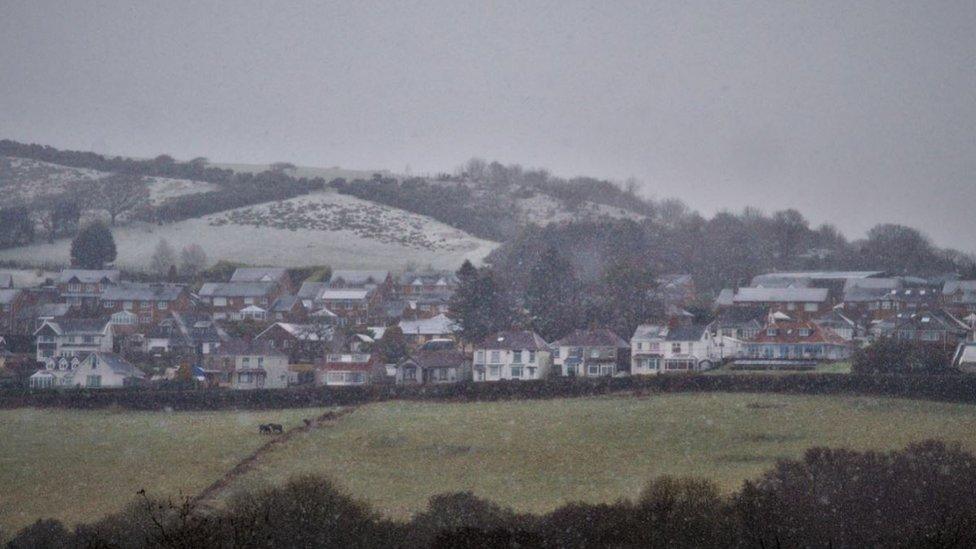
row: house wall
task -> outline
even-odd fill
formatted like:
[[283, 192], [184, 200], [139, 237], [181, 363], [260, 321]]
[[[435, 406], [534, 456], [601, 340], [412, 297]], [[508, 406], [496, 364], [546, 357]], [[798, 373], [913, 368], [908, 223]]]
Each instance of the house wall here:
[[[527, 380], [545, 378], [548, 374], [551, 363], [550, 353], [546, 351], [537, 351], [531, 361], [527, 350], [521, 352], [521, 358], [517, 363], [515, 359], [516, 351], [508, 350], [496, 350], [476, 349], [474, 363], [475, 367], [473, 377], [475, 382], [518, 379]], [[515, 377], [512, 369], [521, 369], [521, 377]]]

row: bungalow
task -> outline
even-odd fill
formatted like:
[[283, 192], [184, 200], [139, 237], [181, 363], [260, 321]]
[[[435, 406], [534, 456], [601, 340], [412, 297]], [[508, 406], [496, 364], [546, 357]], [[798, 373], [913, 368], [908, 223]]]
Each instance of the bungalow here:
[[288, 274], [287, 269], [278, 267], [242, 267], [236, 269], [230, 278], [230, 282], [235, 283], [277, 283], [284, 293], [290, 293], [294, 291], [290, 276]]
[[121, 273], [117, 270], [97, 270], [65, 269], [60, 274], [56, 284], [61, 300], [74, 308], [81, 307], [91, 309], [97, 307], [99, 298], [106, 287], [119, 283]]
[[409, 344], [419, 346], [432, 339], [454, 339], [455, 335], [459, 328], [457, 323], [443, 314], [440, 314], [431, 318], [416, 320], [406, 320], [400, 321], [398, 325], [402, 331], [405, 338]]
[[321, 385], [337, 386], [344, 385], [362, 385], [369, 384], [374, 374], [374, 370], [378, 369], [377, 359], [373, 355], [366, 353], [330, 353], [316, 366], [315, 375], [315, 385]]
[[190, 297], [185, 285], [162, 283], [149, 283], [121, 282], [106, 287], [101, 294], [100, 299], [103, 311], [109, 314], [125, 311], [135, 314], [139, 325], [153, 325], [170, 316], [170, 311], [184, 311], [190, 307]]
[[455, 383], [469, 376], [469, 363], [466, 357], [462, 352], [455, 350], [418, 350], [396, 365], [395, 384], [434, 384]]
[[111, 352], [113, 348], [113, 330], [109, 321], [102, 319], [69, 319], [65, 318], [57, 321], [47, 321], [35, 332], [36, 340], [36, 359], [41, 362], [54, 357], [84, 355], [95, 352]]
[[817, 362], [846, 360], [850, 358], [852, 350], [850, 343], [826, 327], [822, 327], [814, 322], [805, 320], [794, 320], [783, 314], [773, 314], [762, 331], [746, 342], [742, 358], [736, 359], [736, 364], [774, 366], [801, 365], [811, 365]]
[[550, 353], [548, 344], [537, 334], [531, 331], [507, 331], [491, 335], [474, 348], [474, 381], [522, 380], [543, 379], [548, 374], [550, 363]]
[[146, 378], [144, 373], [117, 354], [106, 352], [94, 352], [83, 356], [65, 357], [45, 361], [45, 367], [32, 375], [29, 381], [32, 388], [81, 387], [86, 388], [115, 388], [136, 384]]
[[228, 282], [226, 283], [205, 283], [201, 288], [199, 295], [202, 301], [209, 306], [210, 311], [215, 319], [224, 319], [240, 314], [241, 310], [252, 305], [264, 308], [270, 307], [282, 292], [280, 284], [276, 282]]
[[584, 330], [578, 329], [552, 344], [552, 360], [554, 368], [560, 375], [572, 377], [588, 377], [611, 376], [619, 371], [629, 346], [622, 338], [609, 329], [594, 329]]
[[288, 360], [286, 355], [271, 348], [267, 342], [248, 342], [240, 340], [230, 340], [219, 345], [215, 352], [210, 355], [203, 370], [204, 376], [210, 384], [239, 390], [285, 388], [289, 385], [292, 375], [288, 367]]
[[651, 375], [663, 373], [699, 371], [710, 369], [735, 351], [731, 349], [724, 355], [724, 343], [728, 338], [716, 339], [707, 325], [699, 324], [671, 326], [652, 324], [638, 326], [631, 339], [631, 375]]

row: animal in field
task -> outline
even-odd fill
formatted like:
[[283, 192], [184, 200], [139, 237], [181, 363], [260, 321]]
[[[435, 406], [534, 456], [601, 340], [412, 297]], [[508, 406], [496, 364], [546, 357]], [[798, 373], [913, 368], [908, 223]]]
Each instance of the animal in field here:
[[263, 424], [259, 425], [259, 433], [262, 434], [270, 434], [272, 433], [272, 429], [271, 424]]
[[312, 425], [312, 421], [310, 419], [305, 418], [303, 421], [306, 427], [310, 427]]
[[269, 424], [269, 427], [272, 433], [282, 434], [284, 432], [283, 427], [281, 424]]

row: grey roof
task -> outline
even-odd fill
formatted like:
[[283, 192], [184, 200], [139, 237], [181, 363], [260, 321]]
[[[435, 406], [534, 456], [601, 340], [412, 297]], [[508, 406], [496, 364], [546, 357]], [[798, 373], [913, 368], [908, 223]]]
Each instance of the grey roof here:
[[263, 297], [275, 291], [278, 283], [270, 282], [229, 282], [227, 283], [205, 283], [198, 294], [202, 297]]
[[463, 352], [455, 350], [418, 350], [413, 353], [406, 359], [400, 362], [400, 366], [410, 363], [414, 364], [423, 369], [430, 368], [461, 367], [467, 360]]
[[951, 294], [957, 291], [970, 292], [976, 292], [976, 280], [954, 280], [945, 282], [943, 289], [943, 294]]
[[108, 366], [113, 372], [117, 374], [141, 379], [145, 377], [144, 372], [137, 368], [120, 356], [114, 353], [100, 352], [95, 352], [88, 356], [88, 360], [96, 360], [101, 364]]
[[389, 275], [389, 271], [381, 270], [337, 270], [332, 272], [330, 283], [335, 284], [339, 282], [352, 286], [360, 286], [368, 284], [374, 284], [378, 285], [383, 283]]
[[744, 324], [764, 324], [768, 313], [767, 309], [763, 307], [753, 307], [746, 306], [725, 309], [719, 312], [712, 323], [717, 327], [731, 327], [740, 326]]
[[888, 288], [880, 287], [875, 288], [854, 286], [844, 291], [843, 301], [849, 303], [867, 302], [879, 300], [891, 294], [893, 290]]
[[858, 278], [856, 279], [846, 279], [844, 286], [845, 292], [854, 288], [877, 289], [895, 289], [900, 288], [903, 284], [903, 280], [898, 278]]
[[835, 280], [858, 279], [879, 277], [885, 274], [884, 271], [803, 271], [799, 272], [776, 272], [759, 275], [759, 277], [769, 276], [767, 277], [821, 280]]
[[399, 285], [416, 285], [420, 284], [427, 285], [436, 285], [439, 283], [445, 287], [459, 284], [457, 276], [454, 272], [447, 270], [443, 271], [407, 271], [401, 274], [398, 278]]
[[271, 308], [272, 312], [288, 312], [292, 310], [296, 303], [300, 303], [301, 301], [298, 296], [290, 295], [282, 295], [276, 299]]
[[805, 277], [781, 277], [773, 274], [767, 275], [759, 275], [753, 278], [750, 285], [754, 287], [771, 288], [798, 288], [809, 287], [812, 283], [812, 279]]
[[894, 331], [929, 330], [944, 331], [954, 332], [958, 334], [965, 334], [970, 330], [969, 326], [946, 311], [941, 309], [933, 309], [933, 310], [918, 312], [909, 315], [894, 326]]
[[70, 306], [66, 303], [46, 303], [38, 306], [37, 313], [38, 318], [57, 318], [65, 316], [70, 310]]
[[480, 348], [492, 350], [534, 350], [539, 351], [548, 349], [548, 345], [539, 335], [532, 331], [504, 331], [492, 335], [485, 339]]
[[110, 321], [103, 319], [95, 319], [64, 318], [57, 320], [50, 320], [45, 323], [51, 325], [60, 335], [69, 334], [100, 334], [104, 332]]
[[756, 303], [771, 302], [823, 302], [827, 300], [829, 291], [825, 288], [740, 288], [734, 298], [734, 302], [739, 303], [758, 302]]
[[605, 347], [626, 348], [630, 345], [610, 329], [591, 329], [589, 330], [577, 329], [552, 344], [555, 346], [580, 347]]
[[668, 341], [697, 341], [701, 340], [707, 328], [707, 325], [697, 324], [691, 325], [680, 325], [673, 328], [669, 329], [665, 339]]
[[667, 326], [655, 324], [642, 324], [637, 327], [631, 339], [645, 339], [649, 338], [654, 339], [665, 337], [668, 331]]
[[325, 282], [306, 282], [308, 281], [302, 283], [297, 295], [300, 299], [307, 300], [313, 300], [317, 299], [323, 290], [329, 287], [329, 284]]
[[235, 270], [230, 279], [230, 282], [275, 282], [287, 275], [287, 269], [278, 267], [243, 267]]
[[175, 301], [183, 293], [185, 286], [176, 284], [150, 283], [123, 282], [116, 285], [108, 286], [103, 292], [101, 298], [106, 301]]
[[735, 292], [730, 288], [725, 288], [727, 289], [722, 289], [716, 299], [716, 306], [720, 307], [733, 305]]
[[67, 283], [74, 280], [81, 283], [97, 283], [106, 279], [114, 284], [119, 281], [120, 272], [117, 270], [95, 270], [73, 269], [65, 269], [59, 274], [59, 283]]
[[216, 354], [227, 356], [256, 355], [269, 356], [285, 356], [283, 352], [278, 351], [273, 348], [270, 341], [264, 340], [254, 340], [249, 342], [241, 339], [231, 339], [220, 344], [217, 349]]

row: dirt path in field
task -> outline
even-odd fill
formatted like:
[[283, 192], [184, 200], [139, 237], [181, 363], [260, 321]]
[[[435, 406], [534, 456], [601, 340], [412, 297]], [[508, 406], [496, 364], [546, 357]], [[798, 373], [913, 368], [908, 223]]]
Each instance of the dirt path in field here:
[[306, 420], [305, 424], [288, 430], [282, 434], [273, 437], [239, 462], [219, 479], [208, 486], [192, 499], [195, 504], [210, 500], [242, 476], [255, 468], [258, 464], [262, 456], [285, 444], [295, 436], [313, 429], [335, 421], [354, 411], [357, 407], [348, 407], [335, 411], [329, 411], [311, 420]]

